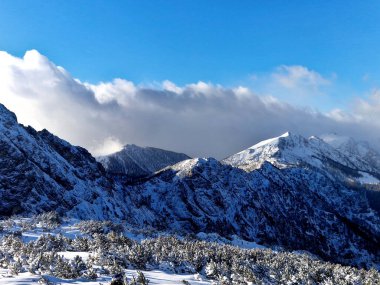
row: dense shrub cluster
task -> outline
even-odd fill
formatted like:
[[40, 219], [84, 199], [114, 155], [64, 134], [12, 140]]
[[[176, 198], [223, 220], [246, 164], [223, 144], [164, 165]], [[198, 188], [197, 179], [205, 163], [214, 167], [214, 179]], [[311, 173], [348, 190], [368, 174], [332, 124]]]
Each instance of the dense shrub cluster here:
[[35, 222], [45, 229], [48, 230], [54, 229], [61, 225], [62, 221], [62, 217], [56, 212], [54, 211], [50, 212], [46, 212], [35, 216], [34, 221]]
[[86, 221], [82, 221], [77, 224], [76, 225], [81, 232], [87, 234], [91, 235], [96, 234], [106, 234], [112, 232], [119, 233], [123, 233], [124, 229], [122, 225], [121, 224], [117, 224], [110, 221], [99, 221], [90, 220]]
[[[159, 269], [175, 273], [201, 273], [221, 285], [234, 284], [244, 285], [253, 284], [352, 284], [359, 285], [380, 284], [380, 273], [373, 269], [368, 271], [320, 261], [303, 254], [297, 254], [259, 249], [247, 250], [228, 245], [224, 245], [191, 239], [181, 239], [171, 236], [149, 239], [138, 242], [112, 231], [106, 234], [94, 232], [89, 235], [71, 239], [59, 234], [55, 236], [51, 235], [44, 235], [34, 241], [25, 244], [19, 236], [12, 234], [4, 235], [0, 241], [0, 267], [8, 268], [13, 275], [27, 270], [36, 274], [46, 274], [69, 279], [81, 277], [93, 280], [100, 274], [122, 274], [124, 269], [129, 268], [144, 270]], [[58, 253], [63, 251], [90, 252], [89, 258], [85, 260], [78, 256], [70, 260], [64, 258]], [[135, 279], [129, 281], [135, 284], [143, 284], [143, 276], [139, 275]]]
[[13, 217], [5, 219], [0, 222], [0, 232], [10, 232], [15, 233], [17, 227], [20, 231], [19, 234], [21, 234], [21, 231], [26, 231], [31, 230], [36, 228], [40, 228], [43, 230], [48, 231], [53, 230], [59, 227], [63, 223], [62, 218], [57, 212], [51, 211], [52, 212], [47, 212], [37, 215], [36, 215], [31, 218], [27, 218]]

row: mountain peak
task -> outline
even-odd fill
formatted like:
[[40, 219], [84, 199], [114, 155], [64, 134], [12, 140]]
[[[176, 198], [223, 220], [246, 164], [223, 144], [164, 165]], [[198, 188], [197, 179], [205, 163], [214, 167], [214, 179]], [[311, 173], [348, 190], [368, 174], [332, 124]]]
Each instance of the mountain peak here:
[[224, 163], [250, 171], [259, 168], [265, 161], [269, 162], [278, 167], [282, 168], [293, 164], [298, 161], [297, 157], [305, 155], [304, 150], [308, 148], [309, 141], [300, 135], [289, 132], [287, 132], [279, 136], [262, 141], [238, 153], [227, 158], [223, 161]]
[[277, 137], [269, 138], [271, 139], [264, 140], [248, 148], [250, 149], [254, 149], [262, 147], [266, 145], [273, 144], [277, 144], [280, 140], [287, 139], [292, 139], [299, 136], [294, 134], [290, 132], [287, 132]]
[[148, 147], [142, 148], [135, 145], [126, 146], [123, 150], [105, 158], [109, 163], [123, 167], [128, 175], [144, 175], [180, 160], [187, 159], [136, 183], [127, 184], [116, 176], [106, 175], [103, 169], [86, 150], [71, 145], [45, 130], [38, 132], [31, 128], [17, 124], [15, 115], [0, 104], [0, 143], [1, 147], [0, 166], [0, 215], [29, 214], [55, 210], [60, 214], [79, 219], [91, 219], [124, 221], [133, 228], [145, 227], [179, 233], [217, 233], [224, 237], [237, 236], [251, 241], [293, 249], [304, 249], [329, 260], [359, 265], [363, 260], [369, 266], [379, 262], [380, 253], [378, 247], [380, 238], [379, 217], [370, 207], [365, 196], [353, 189], [349, 189], [336, 178], [339, 168], [323, 172], [323, 167], [331, 160], [351, 170], [356, 166], [333, 148], [319, 139], [306, 139], [297, 135], [287, 133], [235, 155], [230, 161], [240, 168], [261, 167], [258, 171], [247, 172], [221, 163], [212, 158], [189, 159], [186, 155]]
[[353, 138], [341, 136], [334, 134], [325, 135], [321, 138], [313, 136], [307, 139], [299, 135], [288, 132], [280, 136], [260, 142], [249, 148], [227, 158], [223, 162], [242, 169], [249, 172], [256, 169], [261, 168], [264, 163], [268, 162], [279, 168], [300, 167], [312, 167], [321, 171], [328, 175], [333, 179], [338, 178], [345, 182], [363, 184], [374, 184], [379, 182], [380, 174], [380, 154], [368, 145], [368, 143], [356, 142]]
[[6, 108], [3, 104], [0, 103], [0, 122], [9, 124], [14, 125], [12, 124], [17, 124], [17, 119], [16, 114]]
[[185, 154], [170, 151], [152, 147], [141, 147], [134, 144], [126, 144], [121, 151], [105, 156], [98, 158], [98, 161], [103, 164], [104, 168], [110, 173], [117, 174], [125, 174], [132, 178], [137, 178], [149, 176], [155, 172], [169, 166], [190, 158], [190, 157]]
[[139, 146], [135, 144], [131, 143], [133, 144], [127, 144], [123, 146], [123, 149], [142, 149], [147, 147], [145, 147]]
[[279, 137], [289, 137], [293, 135], [293, 133], [292, 133], [288, 131], [284, 133]]

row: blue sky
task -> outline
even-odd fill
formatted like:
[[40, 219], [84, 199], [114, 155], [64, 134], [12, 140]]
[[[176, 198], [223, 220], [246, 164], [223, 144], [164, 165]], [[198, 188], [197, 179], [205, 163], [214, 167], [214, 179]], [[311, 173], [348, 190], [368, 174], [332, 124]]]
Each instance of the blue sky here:
[[[0, 4], [0, 48], [20, 57], [27, 49], [36, 49], [56, 63], [62, 65], [76, 77], [90, 82], [105, 81], [117, 77], [127, 78], [135, 82], [148, 82], [168, 79], [180, 85], [200, 80], [229, 85], [233, 85], [245, 80], [252, 73], [268, 72], [280, 65], [303, 65], [322, 74], [337, 74], [341, 83], [360, 90], [379, 80], [380, 64], [377, 48], [380, 38], [380, 1], [209, 1], [205, 0], [109, 1], [32, 1], [2, 0]], [[362, 82], [365, 75], [368, 82]]]
[[0, 5], [0, 52], [0, 101], [16, 113], [20, 121], [38, 129], [46, 128], [75, 144], [84, 146], [94, 153], [106, 153], [127, 143], [153, 146], [182, 151], [195, 156], [210, 156], [223, 157], [266, 138], [290, 131], [305, 135], [315, 135], [331, 132], [367, 139], [380, 145], [380, 74], [380, 57], [378, 51], [380, 40], [380, 1], [265, 1], [181, 0], [91, 1], [1, 0]]

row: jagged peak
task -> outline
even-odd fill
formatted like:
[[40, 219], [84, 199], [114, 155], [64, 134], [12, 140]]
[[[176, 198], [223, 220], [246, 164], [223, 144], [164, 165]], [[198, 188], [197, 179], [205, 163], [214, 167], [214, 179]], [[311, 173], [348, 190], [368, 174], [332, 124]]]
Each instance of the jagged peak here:
[[109, 155], [104, 156], [104, 157], [111, 156], [118, 153], [125, 151], [151, 151], [164, 152], [168, 152], [186, 156], [189, 158], [190, 158], [189, 156], [183, 153], [181, 153], [169, 150], [156, 147], [146, 146], [140, 146], [133, 143], [129, 144], [127, 144], [123, 146], [123, 148], [119, 151], [116, 152]]
[[14, 124], [17, 123], [17, 118], [15, 114], [4, 106], [4, 105], [0, 103], [0, 121], [3, 122], [10, 123]]
[[173, 165], [167, 167], [161, 170], [162, 171], [169, 170], [173, 170], [179, 178], [180, 177], [181, 177], [189, 175], [189, 173], [193, 173], [195, 171], [200, 170], [202, 173], [203, 169], [217, 169], [219, 169], [217, 168], [223, 164], [216, 159], [211, 157], [205, 157], [203, 158], [192, 158], [185, 160], [179, 162]]
[[139, 146], [135, 144], [131, 143], [132, 144], [128, 144], [124, 145], [122, 149], [143, 149], [148, 147], [143, 146]]
[[267, 145], [273, 145], [277, 144], [281, 141], [303, 141], [306, 139], [303, 137], [295, 133], [288, 131], [277, 137], [275, 137], [265, 140], [261, 141], [258, 143], [248, 148], [251, 149], [255, 149], [263, 147]]
[[203, 166], [209, 164], [220, 164], [220, 162], [216, 159], [212, 157], [201, 157], [199, 158], [192, 158], [181, 161], [171, 166], [168, 167], [170, 167], [178, 169], [184, 167], [188, 167], [192, 168], [198, 166]]
[[294, 134], [289, 131], [286, 132], [279, 136], [280, 137], [290, 137], [294, 135]]

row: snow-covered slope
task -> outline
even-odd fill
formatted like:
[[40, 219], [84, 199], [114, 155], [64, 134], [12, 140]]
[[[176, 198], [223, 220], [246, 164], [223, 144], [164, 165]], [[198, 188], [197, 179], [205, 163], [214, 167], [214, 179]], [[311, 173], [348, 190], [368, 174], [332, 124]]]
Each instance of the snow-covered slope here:
[[109, 173], [116, 174], [125, 174], [131, 177], [135, 177], [139, 178], [148, 176], [159, 170], [176, 163], [191, 158], [183, 153], [178, 153], [157, 148], [149, 147], [140, 147], [132, 144], [122, 147], [124, 148], [120, 151], [110, 155], [99, 157], [97, 159]]
[[[364, 149], [364, 144], [353, 144], [351, 140], [344, 144], [338, 146], [332, 143], [332, 140], [323, 139], [313, 136], [309, 138], [305, 138], [299, 135], [288, 132], [278, 137], [263, 141], [249, 148], [227, 158], [222, 162], [249, 171], [260, 168], [265, 161], [269, 162], [279, 168], [299, 167], [316, 168], [332, 178], [337, 178], [346, 182], [355, 182], [360, 184], [367, 183], [380, 183], [378, 176], [380, 179], [380, 156], [373, 156], [374, 151], [369, 148]], [[371, 159], [372, 163], [368, 163]]]

